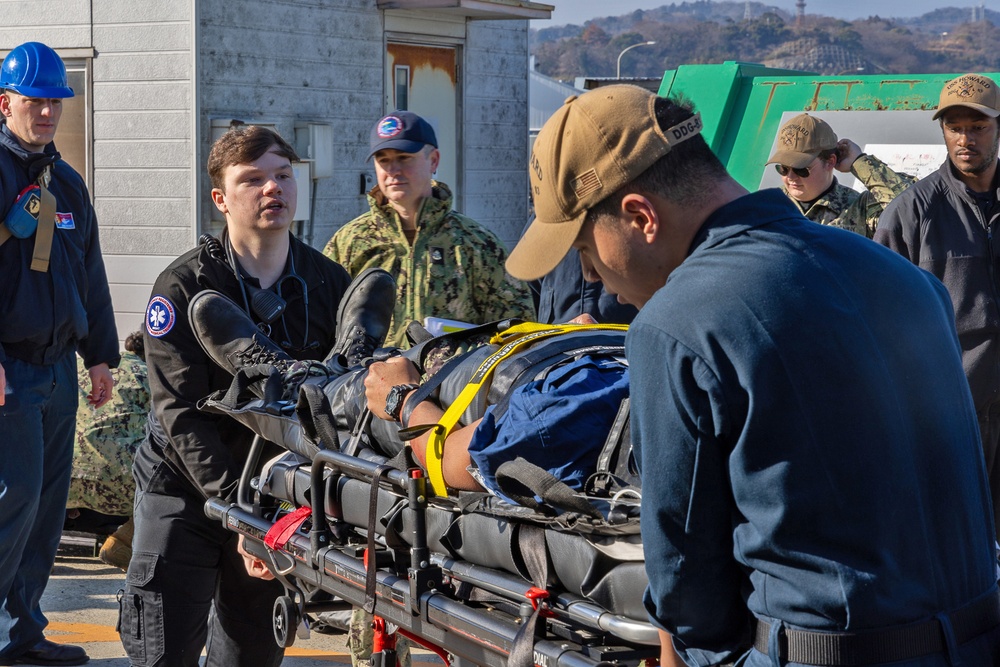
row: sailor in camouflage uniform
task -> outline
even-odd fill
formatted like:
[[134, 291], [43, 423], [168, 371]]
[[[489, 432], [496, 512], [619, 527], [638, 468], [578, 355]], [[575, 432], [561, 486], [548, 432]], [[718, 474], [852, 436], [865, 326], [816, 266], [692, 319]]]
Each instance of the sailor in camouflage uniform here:
[[[105, 563], [126, 570], [131, 559], [134, 522], [132, 518], [135, 490], [132, 468], [135, 453], [145, 436], [146, 417], [150, 402], [150, 396], [142, 333], [138, 330], [127, 337], [120, 364], [113, 372], [115, 383], [110, 402], [96, 409], [82, 401], [77, 410], [76, 436], [67, 508], [86, 508], [113, 516], [129, 516], [128, 520], [103, 542], [98, 557]], [[82, 360], [78, 359], [78, 374], [81, 379], [87, 376]]]
[[[67, 502], [67, 508], [86, 508], [112, 516], [131, 516], [133, 507], [134, 485], [131, 470], [136, 449], [145, 436], [146, 417], [149, 404], [149, 390], [145, 362], [132, 352], [125, 352], [117, 369], [113, 371], [115, 385], [111, 400], [100, 408], [95, 409], [82, 400], [78, 409], [75, 447], [69, 496]], [[81, 381], [90, 377], [78, 358], [78, 369]]]
[[428, 122], [412, 112], [395, 111], [380, 120], [372, 130], [370, 143], [378, 184], [368, 195], [370, 210], [342, 227], [325, 247], [324, 254], [345, 267], [353, 277], [368, 267], [381, 267], [393, 275], [397, 284], [397, 298], [392, 324], [385, 345], [408, 347], [404, 331], [409, 322], [431, 316], [473, 323], [482, 323], [509, 318], [534, 319], [534, 308], [527, 285], [508, 276], [504, 267], [507, 251], [496, 236], [475, 221], [452, 210], [452, 194], [448, 186], [432, 179], [440, 159], [435, 132]]
[[[776, 151], [766, 164], [775, 163], [778, 172], [782, 177], [784, 191], [798, 206], [806, 218], [818, 223], [846, 229], [872, 238], [884, 206], [911, 185], [915, 179], [907, 174], [896, 173], [876, 157], [863, 153], [858, 145], [849, 139], [839, 139], [828, 123], [807, 114], [800, 114], [787, 122], [779, 131]], [[852, 174], [864, 184], [867, 190], [861, 193], [838, 182], [833, 170]]]

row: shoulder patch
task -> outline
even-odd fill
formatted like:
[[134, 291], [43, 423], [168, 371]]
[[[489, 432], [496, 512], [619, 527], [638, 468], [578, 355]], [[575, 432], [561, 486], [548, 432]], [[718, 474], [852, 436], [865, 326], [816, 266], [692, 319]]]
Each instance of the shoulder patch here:
[[176, 321], [175, 307], [167, 298], [160, 295], [155, 295], [151, 298], [147, 308], [146, 319], [146, 328], [149, 335], [159, 338], [167, 334], [173, 327]]
[[55, 215], [55, 226], [59, 229], [75, 229], [75, 222], [72, 213], [61, 213], [57, 212]]

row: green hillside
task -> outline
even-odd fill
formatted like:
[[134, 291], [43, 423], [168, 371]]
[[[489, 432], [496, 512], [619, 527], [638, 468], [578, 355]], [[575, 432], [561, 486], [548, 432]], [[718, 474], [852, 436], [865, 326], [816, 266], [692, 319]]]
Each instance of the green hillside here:
[[655, 77], [682, 64], [718, 63], [734, 60], [809, 71], [827, 75], [932, 73], [1000, 70], [1000, 28], [1000, 13], [986, 9], [943, 8], [916, 18], [900, 19], [877, 16], [849, 22], [807, 12], [802, 21], [775, 7], [756, 2], [712, 2], [706, 0], [668, 5], [618, 16], [591, 20], [584, 24], [533, 30], [530, 40], [538, 71], [551, 77], [571, 81], [577, 77], [615, 77], [618, 55], [629, 45], [652, 40], [656, 45], [637, 48], [622, 57], [622, 77]]

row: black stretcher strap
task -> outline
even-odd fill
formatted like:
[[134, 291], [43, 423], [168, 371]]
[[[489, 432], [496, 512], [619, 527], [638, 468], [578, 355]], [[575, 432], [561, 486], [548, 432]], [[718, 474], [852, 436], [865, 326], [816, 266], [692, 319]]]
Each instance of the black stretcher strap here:
[[[946, 650], [946, 641], [942, 625], [936, 618], [923, 622], [867, 632], [850, 633], [819, 632], [785, 628], [782, 633], [780, 644], [781, 662], [801, 663], [826, 667], [855, 666], [910, 660]], [[996, 591], [988, 596], [946, 615], [950, 621], [958, 646], [1000, 625], [1000, 591]], [[768, 654], [771, 624], [758, 619], [753, 648], [764, 654]]]
[[[518, 529], [518, 541], [523, 559], [535, 587], [542, 589], [548, 589], [550, 575], [549, 564], [543, 528], [524, 524]], [[513, 640], [507, 663], [508, 667], [534, 667], [534, 647], [538, 620], [542, 615], [542, 604], [537, 603], [530, 617], [519, 628]]]
[[367, 558], [366, 579], [366, 598], [363, 607], [364, 611], [369, 614], [374, 614], [376, 602], [376, 586], [377, 558], [375, 540], [379, 490], [382, 479], [395, 468], [388, 465], [380, 465], [376, 469], [371, 482], [369, 502], [366, 554]]
[[600, 511], [586, 499], [546, 470], [518, 456], [515, 460], [502, 463], [495, 472], [495, 478], [500, 491], [523, 506], [540, 509], [540, 504], [535, 500], [535, 496], [541, 498], [544, 503], [552, 507], [575, 512], [600, 520], [604, 518]]
[[332, 415], [332, 408], [326, 395], [317, 384], [303, 384], [300, 388], [295, 413], [306, 436], [312, 442], [317, 443], [320, 449], [328, 449], [339, 451], [340, 447], [339, 437]]

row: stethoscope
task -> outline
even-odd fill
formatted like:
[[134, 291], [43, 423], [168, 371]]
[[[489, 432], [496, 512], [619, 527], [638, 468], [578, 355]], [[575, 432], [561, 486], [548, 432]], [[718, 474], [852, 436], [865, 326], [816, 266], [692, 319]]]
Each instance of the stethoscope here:
[[[272, 323], [280, 318], [286, 340], [279, 342], [282, 348], [289, 350], [307, 350], [318, 346], [318, 342], [309, 343], [309, 301], [307, 283], [296, 273], [294, 257], [290, 247], [288, 255], [289, 271], [276, 282], [272, 289], [263, 289], [245, 283], [241, 269], [227, 233], [224, 244], [227, 258], [239, 285], [246, 312], [256, 317], [259, 321], [257, 327], [268, 337], [272, 336]], [[288, 302], [283, 295], [283, 285], [289, 280], [297, 283], [302, 294], [305, 320], [301, 346], [297, 348], [293, 347], [284, 314]]]

